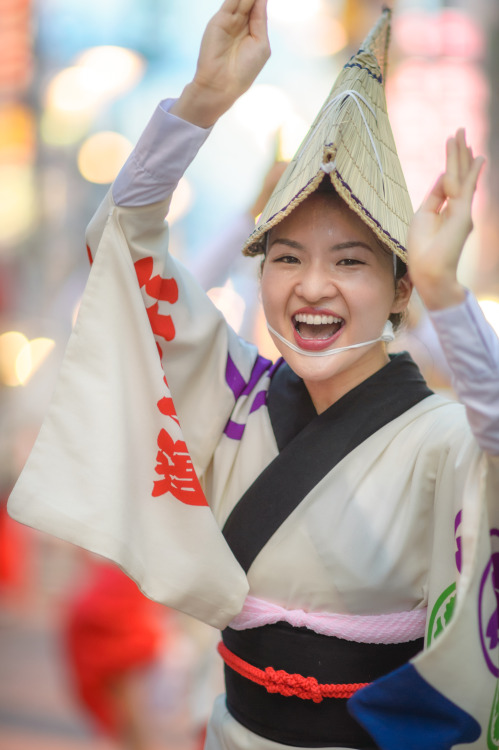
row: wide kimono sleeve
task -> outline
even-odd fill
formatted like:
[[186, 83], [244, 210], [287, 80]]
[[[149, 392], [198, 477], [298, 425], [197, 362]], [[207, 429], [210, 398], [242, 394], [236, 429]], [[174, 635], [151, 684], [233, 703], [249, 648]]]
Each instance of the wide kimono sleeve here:
[[[419, 750], [424, 747], [440, 750], [467, 747], [477, 750], [495, 750], [499, 745], [499, 460], [497, 453], [498, 419], [498, 346], [493, 332], [484, 325], [477, 303], [471, 297], [459, 310], [442, 313], [440, 317], [447, 318], [441, 339], [453, 372], [456, 390], [466, 407], [467, 421], [463, 410], [455, 416], [451, 437], [440, 451], [435, 475], [434, 520], [432, 528], [432, 555], [428, 585], [428, 616], [424, 650], [407, 664], [357, 693], [350, 701], [351, 711], [368, 730], [382, 750]], [[482, 346], [488, 338], [491, 345]]]
[[246, 576], [231, 553], [215, 521], [202, 488], [202, 474], [210, 462], [236, 401], [231, 375], [234, 371], [248, 381], [257, 358], [256, 349], [238, 338], [192, 278], [167, 252], [168, 228], [164, 220], [169, 200], [138, 207], [118, 207], [110, 191], [88, 228], [87, 239], [92, 266], [76, 325], [69, 341], [53, 400], [35, 445], [8, 503], [11, 517], [111, 559], [133, 578], [146, 595], [218, 627], [224, 627], [241, 608], [248, 589]]

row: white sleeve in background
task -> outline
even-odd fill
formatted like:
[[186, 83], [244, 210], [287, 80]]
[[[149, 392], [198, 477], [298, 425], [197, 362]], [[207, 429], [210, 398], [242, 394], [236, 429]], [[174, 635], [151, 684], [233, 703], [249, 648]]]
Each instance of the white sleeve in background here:
[[152, 204], [162, 200], [172, 193], [187, 168], [210, 133], [212, 128], [203, 129], [168, 112], [175, 99], [166, 99], [159, 104], [128, 159], [115, 180], [112, 189], [114, 202], [120, 206], [140, 206]]
[[446, 358], [452, 373], [452, 385], [459, 399], [465, 405], [470, 426], [478, 443], [483, 450], [491, 455], [499, 455], [499, 339], [484, 317], [477, 301], [471, 293], [467, 291], [466, 300], [460, 305], [440, 310], [430, 311], [429, 316], [436, 330]]
[[255, 227], [254, 219], [249, 212], [239, 214], [222, 229], [203, 249], [188, 268], [205, 290], [222, 283], [229, 274], [233, 272], [236, 267], [240, 266], [241, 261], [245, 264], [244, 269], [247, 274], [249, 269], [248, 260], [241, 253], [243, 245]]

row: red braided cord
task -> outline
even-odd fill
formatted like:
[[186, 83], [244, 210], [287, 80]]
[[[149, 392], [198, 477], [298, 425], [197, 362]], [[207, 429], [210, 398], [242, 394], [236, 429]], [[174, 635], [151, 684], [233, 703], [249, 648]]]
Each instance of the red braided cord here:
[[304, 699], [309, 699], [316, 703], [320, 702], [325, 698], [349, 698], [359, 689], [368, 685], [370, 683], [336, 684], [320, 684], [315, 677], [305, 677], [299, 674], [290, 674], [283, 670], [275, 670], [271, 667], [262, 670], [248, 663], [229, 650], [222, 641], [216, 648], [226, 664], [242, 676], [264, 687], [270, 693], [278, 693], [285, 696], [294, 696]]

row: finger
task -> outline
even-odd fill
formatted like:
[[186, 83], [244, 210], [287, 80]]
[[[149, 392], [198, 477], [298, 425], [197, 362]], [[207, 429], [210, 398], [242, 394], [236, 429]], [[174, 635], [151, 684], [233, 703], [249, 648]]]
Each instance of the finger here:
[[250, 14], [249, 25], [249, 29], [252, 36], [262, 39], [268, 39], [267, 8], [267, 4], [268, 0], [255, 0]]
[[253, 8], [256, 3], [256, 0], [233, 0], [232, 5], [234, 6], [233, 13], [239, 13], [245, 15], [249, 15], [252, 11]]
[[465, 180], [472, 165], [473, 158], [471, 149], [467, 145], [466, 140], [466, 136], [464, 128], [460, 128], [456, 133], [457, 154], [458, 160], [458, 169], [459, 179], [461, 182]]
[[449, 197], [453, 197], [458, 193], [459, 187], [459, 150], [457, 137], [451, 137], [447, 139], [446, 146], [446, 169], [444, 175], [445, 189], [446, 193]]
[[476, 189], [480, 173], [485, 163], [484, 157], [479, 156], [479, 157], [474, 158], [463, 185], [463, 197], [471, 203]]
[[422, 202], [420, 210], [438, 214], [441, 210], [447, 199], [447, 194], [445, 190], [445, 187], [446, 173], [441, 174], [429, 192]]
[[219, 11], [234, 15], [238, 14], [244, 16], [248, 16], [252, 8], [255, 3], [255, 0], [224, 0], [224, 1]]
[[231, 13], [231, 14], [236, 12], [240, 4], [240, 0], [224, 0], [224, 1], [221, 6], [220, 10], [226, 12]]
[[268, 0], [253, 0], [250, 15], [252, 21], [262, 22], [267, 23], [267, 8]]

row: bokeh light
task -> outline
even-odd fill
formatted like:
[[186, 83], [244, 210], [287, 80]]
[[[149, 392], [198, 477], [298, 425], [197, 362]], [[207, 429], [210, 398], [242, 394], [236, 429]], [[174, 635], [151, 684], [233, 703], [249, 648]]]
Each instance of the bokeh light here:
[[433, 56], [438, 55], [444, 55], [463, 58], [477, 58], [483, 53], [485, 45], [484, 34], [476, 24], [472, 23], [470, 17], [465, 13], [456, 8], [444, 8], [438, 13], [430, 14], [421, 9], [416, 9], [396, 16], [394, 20], [394, 28], [399, 48], [407, 55]]
[[[476, 153], [486, 153], [487, 129], [488, 84], [484, 72], [477, 59], [484, 51], [483, 34], [469, 15], [449, 9], [431, 13], [422, 10], [403, 13], [396, 17], [394, 27], [395, 38], [406, 54], [388, 76], [386, 87], [390, 119], [411, 197], [416, 209], [445, 164], [445, 140], [460, 127], [465, 127], [468, 140]], [[480, 181], [475, 207], [482, 203], [482, 181]]]
[[136, 52], [119, 47], [105, 46], [90, 49], [80, 55], [75, 64], [62, 70], [53, 77], [46, 90], [45, 103], [48, 108], [62, 111], [83, 112], [93, 109], [110, 98], [124, 93], [138, 83], [145, 69], [144, 61]]
[[208, 296], [214, 304], [222, 313], [231, 327], [237, 332], [240, 330], [242, 323], [246, 305], [241, 296], [236, 292], [230, 278], [223, 287], [214, 287], [207, 292]]
[[268, 6], [268, 16], [270, 21], [280, 24], [292, 25], [302, 23], [314, 17], [319, 14], [322, 8], [322, 0], [308, 0], [305, 2], [302, 0], [271, 0]]
[[48, 109], [64, 112], [84, 113], [88, 111], [92, 111], [99, 105], [102, 96], [99, 83], [100, 74], [97, 70], [80, 66], [72, 66], [64, 69], [55, 75], [47, 87], [45, 98], [45, 104]]
[[3, 384], [12, 387], [26, 384], [39, 369], [55, 346], [54, 340], [46, 337], [41, 337], [30, 340], [22, 333], [18, 331], [9, 331], [0, 335], [0, 379]]
[[95, 94], [101, 99], [117, 96], [126, 92], [138, 84], [145, 71], [145, 59], [135, 51], [123, 47], [107, 45], [90, 48], [78, 56], [75, 61], [77, 66], [91, 74]]
[[325, 56], [335, 55], [347, 45], [348, 39], [346, 30], [343, 24], [339, 20], [329, 13], [322, 18], [318, 19], [314, 42], [315, 50], [315, 54]]
[[499, 335], [499, 300], [494, 298], [485, 298], [479, 300], [479, 304], [485, 317], [497, 334]]
[[89, 182], [100, 184], [110, 183], [114, 180], [130, 153], [133, 147], [130, 141], [122, 134], [111, 131], [102, 131], [91, 136], [85, 140], [79, 150], [77, 161], [80, 173]]
[[98, 111], [108, 102], [134, 88], [140, 81], [144, 74], [146, 67], [144, 58], [136, 51], [122, 47], [109, 45], [92, 47], [79, 54], [74, 61], [75, 64], [60, 71], [51, 79], [46, 89], [40, 127], [43, 140], [52, 145], [65, 146], [79, 141], [88, 131]]
[[16, 370], [16, 362], [19, 355], [25, 346], [29, 343], [27, 337], [19, 331], [9, 331], [0, 335], [0, 376], [1, 382], [5, 385], [13, 387], [19, 385], [20, 383]]
[[0, 242], [4, 247], [4, 253], [7, 247], [14, 251], [13, 245], [25, 238], [34, 226], [37, 213], [37, 202], [34, 169], [30, 164], [21, 164], [0, 164]]
[[279, 133], [280, 138], [279, 149], [279, 159], [285, 161], [290, 161], [293, 157], [308, 131], [309, 127], [309, 123], [301, 116], [294, 112], [290, 112], [288, 116], [282, 124]]
[[92, 111], [78, 111], [47, 109], [42, 114], [40, 120], [40, 133], [43, 140], [46, 144], [62, 147], [74, 144], [81, 140], [87, 134], [93, 120], [94, 115]]
[[0, 163], [20, 164], [32, 162], [35, 156], [36, 140], [36, 128], [34, 115], [30, 108], [20, 102], [6, 101], [0, 104]]
[[264, 147], [268, 147], [268, 139], [278, 132], [290, 117], [295, 113], [289, 97], [282, 88], [271, 85], [261, 84], [255, 85], [234, 104], [232, 111], [233, 117], [250, 132], [254, 141]]
[[172, 225], [184, 217], [192, 206], [194, 197], [194, 192], [192, 187], [187, 178], [183, 177], [179, 182], [172, 198], [168, 214], [168, 221], [170, 225]]
[[268, 10], [270, 22], [284, 29], [295, 52], [310, 58], [333, 55], [346, 46], [348, 39], [346, 28], [339, 18], [336, 10], [325, 0], [310, 0], [306, 2], [299, 0], [273, 0], [269, 3]]
[[55, 346], [54, 340], [44, 337], [40, 337], [27, 342], [20, 351], [16, 359], [15, 370], [20, 384], [25, 385], [36, 371], [38, 370]]

